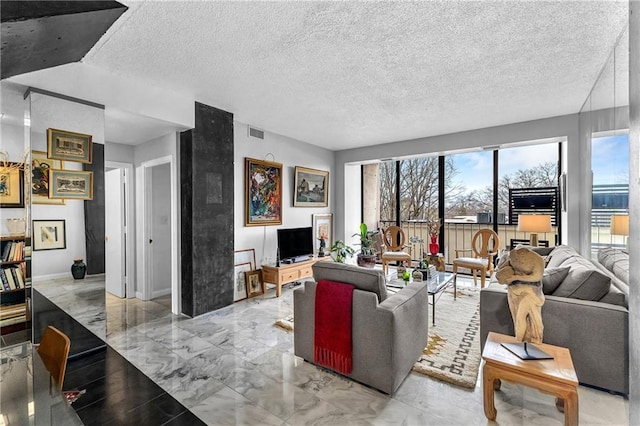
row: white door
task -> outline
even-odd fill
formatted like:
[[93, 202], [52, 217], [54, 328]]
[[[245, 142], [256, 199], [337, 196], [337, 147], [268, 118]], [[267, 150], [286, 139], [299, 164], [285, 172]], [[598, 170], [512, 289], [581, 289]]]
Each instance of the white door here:
[[163, 163], [149, 168], [151, 189], [148, 193], [151, 198], [149, 205], [147, 220], [150, 225], [149, 251], [150, 281], [151, 299], [158, 297], [171, 294], [171, 253], [172, 249], [171, 240], [171, 168], [169, 163]]
[[106, 290], [117, 297], [125, 297], [125, 288], [126, 284], [125, 275], [125, 266], [126, 246], [124, 243], [124, 231], [123, 227], [124, 209], [124, 178], [122, 169], [113, 169], [105, 173], [105, 229], [106, 233], [105, 250], [105, 282]]

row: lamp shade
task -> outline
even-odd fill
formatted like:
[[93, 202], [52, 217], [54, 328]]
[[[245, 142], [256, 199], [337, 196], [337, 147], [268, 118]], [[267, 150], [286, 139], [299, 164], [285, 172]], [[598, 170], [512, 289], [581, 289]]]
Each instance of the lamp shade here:
[[523, 214], [518, 216], [518, 225], [517, 230], [523, 232], [544, 233], [552, 231], [551, 224], [551, 215], [543, 215]]
[[611, 226], [610, 231], [611, 235], [615, 235], [628, 236], [629, 234], [629, 215], [611, 215]]

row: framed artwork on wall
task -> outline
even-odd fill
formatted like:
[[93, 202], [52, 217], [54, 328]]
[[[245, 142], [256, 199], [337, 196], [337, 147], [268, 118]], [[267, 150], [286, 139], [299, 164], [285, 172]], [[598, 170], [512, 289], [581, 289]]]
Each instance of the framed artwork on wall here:
[[92, 163], [92, 135], [50, 128], [47, 131], [48, 153], [48, 158], [62, 160], [72, 161], [84, 163]]
[[47, 250], [66, 249], [66, 238], [65, 219], [59, 220], [32, 220], [33, 231], [32, 238], [34, 251], [43, 250]]
[[33, 150], [32, 153], [32, 182], [31, 187], [32, 203], [37, 204], [44, 204], [65, 205], [65, 199], [60, 198], [56, 199], [49, 198], [49, 170], [55, 169], [60, 170], [64, 169], [64, 161], [53, 159], [49, 159], [46, 152]]
[[328, 206], [329, 179], [329, 172], [297, 166], [295, 168], [294, 191], [294, 207], [324, 207]]
[[246, 299], [248, 297], [245, 273], [252, 270], [251, 263], [242, 263], [244, 264], [234, 265], [234, 302]]
[[245, 280], [247, 288], [248, 297], [250, 298], [264, 294], [261, 270], [254, 270], [245, 272]]
[[328, 255], [333, 244], [333, 214], [313, 214], [312, 225], [313, 231], [314, 251], [314, 255], [317, 255], [320, 249], [321, 239], [324, 239], [325, 246], [323, 252]]
[[246, 158], [245, 163], [245, 226], [276, 225], [282, 225], [282, 164], [268, 161]]
[[57, 170], [49, 169], [49, 198], [61, 198], [72, 199], [89, 200], [93, 199], [93, 172], [87, 171]]
[[24, 207], [24, 176], [23, 167], [20, 163], [8, 162], [2, 162], [0, 165], [0, 207], [19, 208]]

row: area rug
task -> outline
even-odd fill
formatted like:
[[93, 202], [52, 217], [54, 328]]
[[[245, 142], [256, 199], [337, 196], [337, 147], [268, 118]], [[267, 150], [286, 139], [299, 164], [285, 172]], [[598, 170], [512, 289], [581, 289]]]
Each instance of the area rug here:
[[[436, 303], [436, 325], [431, 325], [431, 306], [429, 306], [429, 339], [421, 357], [414, 365], [413, 370], [419, 373], [427, 375], [452, 384], [471, 389], [475, 388], [481, 358], [479, 320], [479, 290], [471, 288], [458, 288], [457, 299], [453, 300], [453, 289], [447, 290]], [[285, 330], [292, 331], [294, 326], [294, 319], [292, 315], [276, 321], [275, 325]]]
[[458, 290], [457, 299], [453, 301], [453, 292], [446, 291], [436, 303], [436, 325], [429, 324], [429, 339], [421, 357], [413, 367], [414, 371], [463, 387], [471, 389], [475, 388], [481, 358], [479, 320], [479, 290], [465, 288]]

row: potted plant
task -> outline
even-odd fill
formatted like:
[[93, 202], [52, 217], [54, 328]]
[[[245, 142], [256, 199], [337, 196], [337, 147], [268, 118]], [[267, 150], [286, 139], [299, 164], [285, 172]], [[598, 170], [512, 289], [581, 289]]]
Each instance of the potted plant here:
[[360, 232], [353, 235], [360, 237], [360, 250], [357, 256], [357, 262], [358, 266], [371, 268], [375, 267], [377, 256], [373, 246], [374, 246], [374, 241], [373, 237], [379, 232], [375, 231], [369, 231], [367, 226], [365, 223], [361, 223], [360, 228]]
[[346, 258], [351, 257], [356, 251], [351, 247], [346, 245], [343, 240], [336, 240], [329, 251], [336, 254], [333, 257], [334, 261], [341, 263], [345, 263]]

